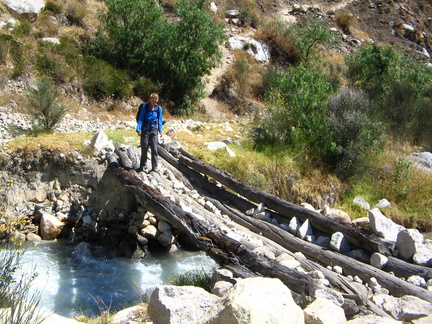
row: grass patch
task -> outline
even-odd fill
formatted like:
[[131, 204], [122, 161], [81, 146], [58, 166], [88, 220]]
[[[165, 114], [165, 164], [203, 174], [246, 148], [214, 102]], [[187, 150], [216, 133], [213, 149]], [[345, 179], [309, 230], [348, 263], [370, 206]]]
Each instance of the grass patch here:
[[211, 286], [210, 288], [211, 279], [210, 275], [203, 269], [199, 269], [195, 270], [189, 271], [185, 273], [177, 275], [169, 280], [169, 284], [177, 286], [193, 286], [202, 288], [207, 291], [211, 293]]

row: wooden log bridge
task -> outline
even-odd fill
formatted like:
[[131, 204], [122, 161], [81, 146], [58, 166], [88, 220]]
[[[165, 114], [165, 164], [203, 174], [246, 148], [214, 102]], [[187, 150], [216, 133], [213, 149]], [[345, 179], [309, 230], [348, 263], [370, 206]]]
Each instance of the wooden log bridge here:
[[[221, 266], [229, 269], [238, 277], [262, 276], [278, 278], [300, 298], [310, 295], [313, 289], [310, 276], [304, 272], [286, 267], [258, 252], [259, 242], [277, 255], [285, 252], [297, 259], [306, 270], [318, 269], [322, 271], [333, 287], [350, 296], [354, 296], [377, 314], [387, 315], [370, 302], [364, 291], [345, 277], [328, 270], [325, 266], [339, 265], [343, 270], [345, 275], [357, 276], [367, 283], [373, 277], [394, 296], [413, 295], [432, 303], [432, 292], [412, 284], [398, 277], [406, 278], [414, 274], [422, 276], [426, 279], [432, 278], [430, 268], [413, 265], [393, 257], [384, 271], [347, 256], [301, 239], [271, 223], [247, 216], [245, 212], [261, 203], [265, 205], [268, 211], [280, 222], [288, 222], [294, 216], [304, 221], [308, 219], [314, 228], [324, 233], [341, 232], [353, 246], [360, 247], [368, 253], [379, 252], [390, 256], [393, 246], [387, 242], [360, 229], [344, 225], [333, 219], [291, 203], [247, 185], [220, 169], [200, 161], [181, 149], [170, 153], [159, 145], [159, 151], [163, 170], [159, 173], [136, 173], [136, 151], [130, 149], [124, 150], [116, 149], [116, 154], [109, 158], [109, 167], [134, 194], [138, 202], [151, 212], [179, 229]], [[186, 195], [174, 189], [173, 179], [180, 179], [185, 186]], [[300, 256], [295, 252], [301, 252], [306, 258]], [[393, 274], [386, 272], [395, 270]]]

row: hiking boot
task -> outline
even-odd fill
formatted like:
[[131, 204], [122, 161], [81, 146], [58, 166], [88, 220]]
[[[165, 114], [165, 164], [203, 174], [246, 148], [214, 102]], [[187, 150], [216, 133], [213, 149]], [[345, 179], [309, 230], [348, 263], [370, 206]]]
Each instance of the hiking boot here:
[[157, 168], [153, 168], [153, 170], [152, 168], [150, 172], [159, 173], [159, 170]]
[[135, 170], [135, 171], [139, 173], [140, 172], [144, 172], [144, 171], [143, 167], [140, 167]]

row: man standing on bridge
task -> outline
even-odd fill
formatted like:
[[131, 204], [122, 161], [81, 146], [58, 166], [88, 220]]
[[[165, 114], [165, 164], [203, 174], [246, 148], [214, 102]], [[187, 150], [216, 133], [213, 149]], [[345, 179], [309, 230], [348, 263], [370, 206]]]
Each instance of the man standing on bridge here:
[[162, 108], [158, 104], [159, 97], [157, 93], [152, 93], [149, 98], [149, 102], [140, 105], [137, 117], [137, 124], [136, 131], [139, 136], [141, 136], [140, 142], [141, 146], [141, 154], [140, 167], [135, 171], [141, 172], [146, 169], [148, 146], [151, 150], [151, 158], [152, 168], [150, 172], [158, 172], [158, 135], [162, 137], [162, 128], [163, 124], [162, 113]]

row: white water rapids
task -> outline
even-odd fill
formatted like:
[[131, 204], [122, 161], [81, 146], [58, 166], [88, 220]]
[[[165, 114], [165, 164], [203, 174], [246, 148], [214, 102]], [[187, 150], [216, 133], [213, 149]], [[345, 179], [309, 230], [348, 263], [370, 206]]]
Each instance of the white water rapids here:
[[28, 246], [22, 259], [20, 272], [24, 274], [32, 274], [35, 268], [38, 275], [32, 285], [32, 290], [42, 290], [42, 308], [60, 315], [71, 318], [79, 314], [90, 316], [97, 316], [104, 310], [108, 308], [113, 311], [136, 305], [150, 296], [152, 290], [158, 285], [167, 283], [169, 279], [192, 270], [203, 270], [209, 274], [218, 266], [214, 261], [200, 252], [193, 252], [179, 251], [146, 257], [145, 259], [138, 260], [114, 257], [111, 252], [101, 247], [97, 247], [84, 243], [75, 246], [57, 242], [42, 241], [35, 246]]

